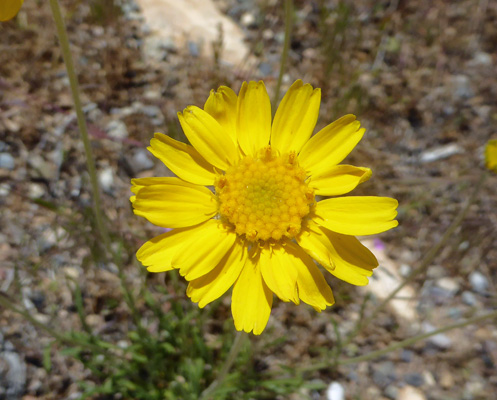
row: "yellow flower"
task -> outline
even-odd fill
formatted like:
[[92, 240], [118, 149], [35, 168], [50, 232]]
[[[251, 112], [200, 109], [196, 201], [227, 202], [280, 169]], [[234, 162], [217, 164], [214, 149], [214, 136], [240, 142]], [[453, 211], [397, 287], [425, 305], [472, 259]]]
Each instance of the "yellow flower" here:
[[160, 133], [155, 134], [148, 149], [179, 177], [132, 179], [132, 201], [135, 214], [142, 216], [154, 224], [171, 230], [148, 241], [137, 251], [137, 257], [152, 273], [176, 269], [189, 282], [187, 295], [201, 307], [218, 298], [233, 286], [231, 307], [236, 329], [260, 334], [267, 324], [275, 293], [282, 301], [306, 302], [319, 312], [334, 303], [333, 294], [314, 260], [338, 278], [356, 285], [365, 285], [378, 263], [374, 255], [353, 236], [377, 234], [397, 226], [396, 215], [397, 200], [391, 198], [362, 196], [350, 197], [334, 197], [319, 201], [316, 196], [338, 196], [349, 192], [371, 177], [371, 169], [339, 164], [360, 141], [365, 131], [353, 115], [347, 115], [327, 126], [311, 137], [318, 117], [321, 93], [299, 80], [292, 85], [280, 104], [272, 123], [270, 101], [263, 82], [244, 82], [238, 95], [228, 87], [220, 87], [217, 92], [211, 91], [203, 110], [191, 105], [178, 115], [182, 127], [191, 145], [187, 145]]
[[0, 3], [0, 21], [6, 21], [11, 19], [15, 17], [19, 11], [22, 5], [24, 0], [1, 0]]
[[485, 149], [485, 158], [486, 168], [496, 173], [497, 173], [497, 139], [492, 139], [487, 142]]

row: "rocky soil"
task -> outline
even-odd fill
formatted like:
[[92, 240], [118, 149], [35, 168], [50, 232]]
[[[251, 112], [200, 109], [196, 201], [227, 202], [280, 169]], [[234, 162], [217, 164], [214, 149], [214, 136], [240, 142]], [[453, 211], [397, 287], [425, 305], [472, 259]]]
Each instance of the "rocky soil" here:
[[[483, 172], [482, 151], [486, 140], [497, 137], [497, 2], [487, 1], [317, 1], [297, 0], [289, 63], [283, 82], [285, 90], [298, 77], [324, 90], [318, 128], [347, 113], [355, 113], [368, 132], [347, 162], [373, 168], [373, 178], [354, 193], [397, 197], [399, 201], [399, 228], [379, 236], [368, 245], [401, 277], [408, 274], [439, 239], [462, 207]], [[145, 149], [156, 130], [184, 140], [175, 113], [190, 104], [202, 105], [211, 89], [223, 84], [238, 90], [243, 80], [263, 79], [271, 93], [276, 83], [284, 34], [283, 9], [280, 1], [230, 0], [203, 1], [206, 12], [187, 12], [165, 7], [160, 17], [166, 27], [169, 20], [194, 15], [193, 29], [183, 22], [181, 35], [164, 33], [143, 7], [156, 7], [161, 1], [86, 2], [63, 0], [63, 6], [83, 96], [83, 101], [104, 200], [104, 211], [115, 235], [123, 238], [126, 279], [138, 291], [145, 274], [134, 258], [137, 247], [159, 230], [132, 214], [128, 198], [131, 177], [164, 176], [169, 171]], [[80, 140], [67, 79], [47, 2], [26, 1], [17, 19], [0, 25], [0, 294], [11, 299], [37, 320], [60, 332], [82, 329], [75, 305], [74, 290], [77, 285], [84, 294], [84, 306], [90, 328], [117, 345], [132, 327], [120, 290], [116, 264], [103, 262], [97, 237], [92, 234], [91, 199], [83, 146]], [[368, 353], [396, 341], [496, 309], [497, 269], [497, 175], [488, 178], [459, 228], [422, 276], [410, 285], [409, 299], [398, 309], [387, 309], [344, 350], [349, 356]], [[392, 399], [407, 400], [492, 399], [497, 391], [497, 329], [492, 321], [441, 334], [376, 360], [342, 367], [332, 374], [326, 367], [310, 375], [309, 379], [332, 385], [327, 389], [307, 389], [292, 395], [291, 399]], [[92, 372], [54, 346], [49, 335], [10, 310], [0, 309], [0, 399], [78, 399], [81, 393], [79, 383], [96, 381]], [[338, 303], [318, 316], [311, 308], [276, 303], [266, 333], [253, 340], [263, 370], [310, 365], [337, 344], [337, 332], [329, 319], [333, 316], [343, 337], [352, 331], [368, 289], [356, 288], [328, 277]], [[217, 334], [222, 323], [212, 320], [206, 327], [206, 340]], [[228, 295], [215, 316], [230, 320]], [[164, 281], [164, 274], [146, 277], [148, 283]], [[381, 295], [381, 289], [367, 305], [366, 314]], [[276, 348], [272, 343], [284, 334], [286, 339]], [[46, 367], [46, 351], [51, 357], [50, 373]]]

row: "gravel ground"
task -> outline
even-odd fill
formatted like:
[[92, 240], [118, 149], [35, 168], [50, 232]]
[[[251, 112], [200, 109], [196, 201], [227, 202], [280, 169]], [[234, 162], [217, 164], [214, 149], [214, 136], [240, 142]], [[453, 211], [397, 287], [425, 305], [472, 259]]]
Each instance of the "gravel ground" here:
[[[347, 162], [373, 168], [373, 179], [354, 193], [397, 197], [399, 201], [399, 228], [379, 236], [378, 243], [404, 276], [415, 267], [460, 211], [483, 170], [483, 143], [497, 135], [497, 2], [472, 0], [375, 2], [365, 0], [344, 2], [296, 0], [295, 21], [284, 90], [298, 77], [323, 89], [319, 128], [345, 113], [355, 113], [368, 132]], [[91, 234], [89, 179], [64, 68], [47, 2], [27, 1], [16, 21], [0, 24], [0, 293], [10, 297], [37, 320], [62, 332], [81, 329], [74, 298], [75, 281], [83, 292], [88, 325], [108, 340], [119, 344], [130, 328], [130, 317], [120, 293], [116, 265], [101, 262], [95, 237]], [[279, 1], [216, 0], [215, 7], [241, 29], [251, 62], [234, 65], [216, 59], [203, 42], [164, 40], [160, 46], [150, 46], [152, 34], [136, 4], [128, 1], [99, 9], [86, 2], [62, 0], [65, 11], [103, 196], [105, 215], [126, 244], [125, 271], [129, 283], [142, 282], [143, 272], [134, 259], [134, 251], [158, 229], [132, 215], [129, 200], [130, 177], [163, 176], [169, 172], [145, 150], [156, 130], [183, 139], [175, 113], [189, 104], [202, 105], [210, 90], [222, 84], [238, 89], [244, 79], [264, 79], [270, 92], [275, 88], [283, 38], [283, 11]], [[492, 399], [497, 391], [497, 328], [490, 322], [439, 335], [378, 359], [335, 370], [323, 368], [308, 377], [334, 386], [334, 392], [306, 390], [293, 395], [291, 399], [338, 399], [344, 389], [347, 399]], [[410, 336], [495, 309], [497, 273], [497, 207], [496, 176], [488, 178], [459, 228], [422, 276], [414, 282], [417, 319], [410, 325], [387, 309], [344, 350], [347, 355], [364, 354]], [[80, 363], [52, 348], [50, 374], [44, 364], [44, 350], [53, 339], [18, 315], [1, 308], [0, 321], [0, 399], [67, 399], [79, 397], [79, 381], [93, 382], [97, 378]], [[311, 309], [279, 303], [274, 308], [267, 332], [253, 341], [262, 370], [310, 365], [338, 341], [330, 316], [336, 319], [342, 336], [353, 330], [365, 293], [337, 280], [330, 280], [338, 304], [318, 315]], [[216, 317], [230, 320], [228, 295], [219, 306]], [[213, 319], [206, 328], [206, 338], [218, 334], [221, 323]], [[164, 281], [161, 275], [147, 277], [149, 282]], [[286, 339], [275, 347], [274, 341], [283, 335]]]

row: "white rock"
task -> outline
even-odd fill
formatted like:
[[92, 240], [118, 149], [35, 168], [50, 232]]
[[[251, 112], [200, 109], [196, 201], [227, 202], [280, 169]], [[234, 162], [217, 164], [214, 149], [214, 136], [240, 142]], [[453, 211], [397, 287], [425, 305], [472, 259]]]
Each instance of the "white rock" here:
[[20, 399], [25, 390], [26, 380], [26, 365], [18, 353], [8, 351], [0, 352], [0, 364], [5, 365], [5, 369], [2, 371], [2, 375], [0, 381], [2, 384], [7, 399]]
[[37, 183], [31, 183], [28, 188], [28, 194], [31, 199], [37, 199], [43, 196], [46, 192], [45, 186], [42, 185]]
[[241, 17], [240, 21], [243, 26], [248, 27], [252, 26], [254, 25], [256, 20], [255, 16], [251, 13], [249, 12], [245, 12]]
[[472, 292], [468, 291], [464, 291], [461, 296], [463, 303], [469, 306], [475, 306], [479, 303], [476, 297]]
[[68, 266], [63, 268], [63, 271], [66, 277], [70, 278], [68, 279], [76, 280], [78, 279], [80, 275], [80, 271], [79, 269], [75, 267]]
[[[442, 333], [440, 333], [433, 336], [430, 336], [427, 340], [428, 342], [437, 347], [440, 349], [445, 350], [450, 348], [452, 344], [452, 340], [446, 335]], [[422, 323], [422, 328], [425, 333], [428, 333], [433, 331], [437, 329], [434, 326], [427, 322]]]
[[412, 269], [408, 264], [401, 264], [399, 268], [399, 273], [402, 277], [406, 277], [411, 273]]
[[204, 44], [201, 50], [204, 56], [212, 56], [212, 43], [217, 42], [219, 38], [219, 26], [222, 26], [223, 46], [221, 60], [230, 64], [235, 65], [246, 62], [249, 50], [244, 41], [244, 33], [232, 20], [220, 12], [216, 7], [213, 0], [136, 0], [142, 11], [146, 23], [150, 28], [152, 37], [162, 38], [166, 40], [172, 38], [179, 48], [186, 48], [188, 41]]
[[340, 383], [336, 382], [332, 382], [328, 387], [326, 392], [327, 400], [344, 400], [345, 398], [345, 391], [343, 387]]
[[492, 64], [492, 57], [490, 54], [483, 52], [477, 52], [474, 56], [472, 60], [468, 63], [471, 66], [483, 66], [481, 67], [487, 66], [491, 66]]
[[126, 125], [122, 121], [118, 120], [112, 120], [107, 124], [106, 131], [109, 136], [114, 139], [121, 139], [121, 140], [128, 137], [128, 133]]
[[426, 400], [426, 397], [421, 390], [418, 389], [411, 386], [405, 386], [399, 390], [397, 400]]
[[472, 287], [474, 291], [481, 294], [485, 294], [487, 291], [489, 283], [488, 282], [487, 278], [481, 272], [477, 271], [473, 271], [469, 276], [469, 280]]
[[113, 171], [111, 167], [107, 167], [101, 171], [98, 175], [98, 180], [101, 188], [106, 192], [111, 192], [113, 188], [114, 184], [114, 175]]
[[0, 185], [0, 197], [5, 197], [9, 195], [11, 188], [7, 183], [3, 183], [1, 184]]
[[475, 94], [471, 86], [471, 82], [468, 76], [464, 75], [456, 75], [451, 77], [451, 81], [453, 92], [455, 96], [461, 99], [466, 99], [470, 98]]
[[436, 281], [436, 285], [440, 288], [443, 289], [449, 294], [453, 296], [454, 295], [458, 292], [459, 288], [459, 284], [458, 283], [455, 279], [448, 277], [444, 277], [442, 278], [441, 278]]
[[148, 152], [142, 149], [136, 151], [134, 155], [132, 160], [133, 162], [133, 168], [137, 173], [146, 170], [153, 168], [154, 164], [154, 163], [148, 155]]
[[446, 145], [424, 151], [420, 156], [420, 160], [422, 163], [426, 163], [448, 158], [452, 156], [457, 154], [461, 154], [464, 152], [461, 146], [455, 143], [451, 143]]
[[153, 168], [154, 164], [153, 160], [149, 157], [149, 153], [144, 149], [139, 149], [134, 152], [130, 154], [125, 155], [124, 159], [128, 172], [133, 176], [139, 173]]
[[10, 153], [2, 152], [4, 153], [0, 153], [0, 168], [11, 170], [13, 170], [15, 166], [15, 161], [13, 157]]

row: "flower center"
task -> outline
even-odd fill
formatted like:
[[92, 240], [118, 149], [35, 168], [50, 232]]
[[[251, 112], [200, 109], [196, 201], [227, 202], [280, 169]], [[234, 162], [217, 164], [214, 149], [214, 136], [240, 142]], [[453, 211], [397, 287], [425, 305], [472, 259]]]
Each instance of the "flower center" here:
[[298, 164], [295, 153], [279, 156], [269, 146], [260, 150], [257, 157], [246, 156], [236, 165], [229, 168], [223, 176], [218, 177], [215, 183], [215, 189], [220, 203], [219, 212], [222, 218], [230, 222], [235, 228], [237, 234], [244, 235], [250, 241], [275, 239], [279, 240], [284, 236], [292, 239], [300, 232], [303, 218], [309, 213], [310, 205], [314, 203], [314, 191], [305, 183], [306, 173]]

